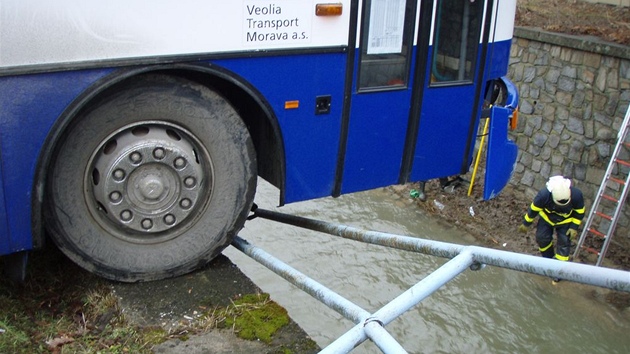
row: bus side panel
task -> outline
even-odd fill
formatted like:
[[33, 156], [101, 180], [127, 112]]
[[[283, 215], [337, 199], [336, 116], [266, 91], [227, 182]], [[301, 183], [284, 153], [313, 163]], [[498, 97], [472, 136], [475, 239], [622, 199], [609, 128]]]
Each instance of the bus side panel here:
[[[4, 189], [0, 187], [0, 256], [7, 254], [12, 253], [11, 241], [9, 237], [6, 211], [4, 193]], [[3, 186], [3, 177], [1, 153], [0, 154], [0, 186]]]
[[501, 77], [507, 74], [510, 56], [510, 49], [512, 41], [514, 28], [514, 22], [516, 10], [516, 0], [501, 0], [494, 3], [497, 8], [496, 17], [492, 20], [497, 23], [492, 27], [491, 38], [493, 49], [489, 52], [490, 56], [487, 62], [492, 64], [488, 69], [487, 77], [492, 79]]
[[[276, 114], [282, 131], [286, 155], [286, 181], [285, 202], [288, 203], [322, 197], [331, 195], [333, 189], [340, 134], [346, 59], [346, 53], [331, 53], [327, 54], [294, 55], [282, 57], [269, 56], [265, 57], [218, 60], [214, 62], [240, 75], [255, 87], [267, 100]], [[326, 114], [315, 114], [316, 96], [331, 96], [330, 112]], [[299, 107], [295, 109], [285, 109], [286, 101], [299, 101]]]
[[511, 44], [511, 39], [502, 41], [491, 43], [492, 49], [490, 52], [490, 56], [488, 61], [488, 65], [486, 77], [491, 79], [495, 79], [506, 75], [509, 63]]
[[[2, 208], [6, 210], [7, 228], [0, 231], [6, 231], [0, 238], [9, 240], [9, 252], [32, 249], [31, 218], [31, 207], [34, 178], [38, 158], [44, 142], [54, 122], [71, 102], [94, 82], [109, 72], [105, 70], [86, 72], [70, 72], [34, 75], [24, 75], [16, 77], [0, 77], [0, 136], [2, 163], [3, 179], [4, 204]], [[2, 255], [8, 250], [2, 249]]]

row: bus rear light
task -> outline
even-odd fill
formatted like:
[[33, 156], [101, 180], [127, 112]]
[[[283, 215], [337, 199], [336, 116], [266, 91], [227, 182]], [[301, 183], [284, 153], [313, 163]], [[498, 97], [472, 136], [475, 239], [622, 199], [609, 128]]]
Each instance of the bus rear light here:
[[340, 3], [328, 3], [326, 4], [316, 4], [316, 16], [340, 16], [342, 13], [342, 4]]

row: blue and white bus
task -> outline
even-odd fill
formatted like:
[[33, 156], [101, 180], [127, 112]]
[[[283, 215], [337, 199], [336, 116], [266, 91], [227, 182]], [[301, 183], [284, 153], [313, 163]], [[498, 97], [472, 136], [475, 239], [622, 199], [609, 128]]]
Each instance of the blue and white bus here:
[[72, 261], [101, 276], [120, 281], [147, 281], [184, 274], [210, 261], [224, 249], [243, 226], [252, 205], [258, 176], [279, 188], [281, 204], [466, 173], [470, 167], [481, 117], [490, 117], [484, 197], [495, 197], [509, 180], [517, 154], [516, 145], [508, 139], [509, 125], [515, 121], [518, 94], [506, 76], [517, 0], [180, 0], [176, 1], [116, 0], [7, 0], [0, 3], [0, 254], [13, 271], [23, 274], [28, 252], [42, 247], [48, 236]]

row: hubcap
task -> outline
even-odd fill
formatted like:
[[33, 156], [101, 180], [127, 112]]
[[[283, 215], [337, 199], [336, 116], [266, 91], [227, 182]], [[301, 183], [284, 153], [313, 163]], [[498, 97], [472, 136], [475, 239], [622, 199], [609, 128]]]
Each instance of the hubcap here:
[[212, 179], [212, 171], [208, 154], [191, 134], [170, 124], [161, 122], [152, 122], [126, 127], [104, 140], [91, 162], [91, 174], [88, 180], [95, 207], [97, 220], [105, 227], [126, 239], [135, 237], [140, 233], [142, 240], [146, 239], [146, 234], [163, 237], [175, 237], [180, 229], [191, 222], [205, 204], [211, 191]]

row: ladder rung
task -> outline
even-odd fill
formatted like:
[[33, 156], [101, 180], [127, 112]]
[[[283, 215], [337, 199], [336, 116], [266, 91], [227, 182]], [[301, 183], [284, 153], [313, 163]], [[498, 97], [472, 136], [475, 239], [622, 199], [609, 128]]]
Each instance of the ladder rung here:
[[602, 194], [601, 197], [605, 199], [609, 200], [615, 203], [618, 203], [619, 200], [618, 199], [608, 195], [604, 194]]
[[617, 178], [611, 177], [609, 177], [609, 179], [621, 185], [624, 185], [625, 183], [626, 182], [622, 180]]
[[630, 162], [619, 159], [615, 159], [615, 161], [623, 165], [630, 167]]
[[595, 214], [610, 221], [611, 219], [612, 221], [612, 217], [608, 215], [598, 211], [596, 211]]
[[589, 228], [588, 231], [602, 238], [606, 238], [606, 235], [595, 229], [591, 228]]
[[585, 246], [582, 246], [583, 249], [589, 252], [594, 254], [599, 255], [599, 251], [593, 248]]

